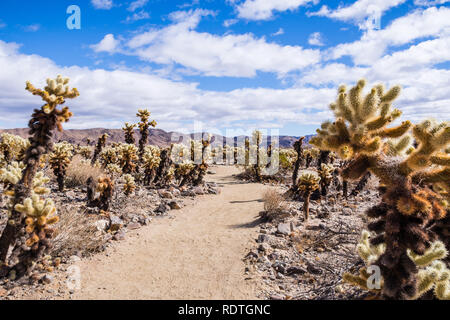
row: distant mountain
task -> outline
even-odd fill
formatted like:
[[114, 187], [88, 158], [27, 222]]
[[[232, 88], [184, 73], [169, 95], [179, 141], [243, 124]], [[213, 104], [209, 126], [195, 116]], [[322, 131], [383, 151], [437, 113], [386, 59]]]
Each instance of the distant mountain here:
[[[54, 136], [54, 142], [57, 142], [61, 140], [67, 141], [73, 144], [77, 144], [86, 145], [89, 138], [92, 146], [97, 141], [98, 137], [105, 133], [109, 134], [108, 142], [124, 142], [124, 135], [122, 129], [115, 129], [93, 128], [94, 129], [65, 130], [62, 132], [56, 132]], [[150, 129], [149, 140], [149, 144], [156, 145], [162, 147], [166, 147], [173, 143], [187, 143], [191, 139], [200, 139], [201, 134], [183, 134], [175, 132], [167, 132], [161, 129]], [[279, 146], [285, 148], [291, 147], [300, 137], [290, 136], [279, 136]], [[0, 134], [6, 132], [27, 138], [29, 129], [25, 128], [20, 128], [18, 129], [0, 129]], [[230, 142], [235, 141], [244, 141], [246, 136], [240, 136], [226, 139], [220, 135], [215, 135], [215, 140], [213, 145], [218, 145], [226, 141]], [[307, 135], [304, 142], [308, 142], [315, 135]], [[136, 130], [135, 136], [137, 141], [139, 138], [139, 134]], [[269, 145], [272, 139], [268, 136], [268, 143]]]

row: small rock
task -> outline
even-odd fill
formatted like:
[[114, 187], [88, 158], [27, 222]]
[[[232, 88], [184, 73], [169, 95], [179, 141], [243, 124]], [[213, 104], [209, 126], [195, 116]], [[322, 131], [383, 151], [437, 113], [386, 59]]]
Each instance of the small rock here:
[[125, 232], [122, 230], [118, 232], [113, 236], [113, 240], [118, 241], [120, 241], [125, 239]]
[[2, 288], [0, 288], [0, 297], [2, 297], [6, 296], [8, 292], [6, 292], [8, 291]]
[[290, 224], [286, 223], [279, 223], [277, 228], [277, 232], [284, 235], [289, 235], [291, 232], [291, 228]]
[[164, 213], [168, 211], [168, 208], [166, 204], [165, 203], [161, 203], [155, 210], [155, 212], [160, 213]]
[[123, 225], [123, 220], [116, 216], [112, 214], [110, 214], [110, 230], [112, 231], [116, 231], [120, 229]]
[[193, 189], [191, 190], [197, 195], [204, 195], [205, 193], [202, 187], [198, 186], [200, 187], [196, 187]]
[[274, 294], [270, 296], [269, 299], [272, 300], [284, 300], [285, 298], [284, 296], [276, 294]]
[[54, 279], [53, 276], [49, 275], [45, 275], [42, 279], [43, 283], [48, 284], [52, 283]]
[[141, 226], [141, 224], [134, 222], [132, 223], [130, 223], [127, 227], [127, 229], [131, 230], [135, 230], [140, 228]]
[[265, 234], [260, 234], [258, 237], [258, 238], [257, 242], [260, 243], [262, 243], [268, 241], [269, 237]]
[[173, 196], [171, 192], [167, 191], [162, 191], [159, 193], [162, 198], [169, 199], [173, 199]]
[[186, 191], [182, 191], [181, 194], [182, 196], [189, 197], [195, 197], [196, 195], [196, 193], [192, 190], [184, 190]]
[[181, 196], [181, 192], [177, 189], [173, 189], [172, 191], [172, 195], [175, 197], [179, 197]]
[[207, 174], [214, 175], [216, 174], [216, 172], [212, 170], [209, 170], [208, 172], [207, 170]]
[[307, 272], [304, 268], [296, 266], [290, 266], [286, 271], [286, 272], [288, 275], [301, 274], [305, 274]]
[[105, 220], [99, 220], [95, 222], [95, 227], [96, 225], [97, 230], [102, 231], [106, 231], [109, 226], [109, 221]]
[[181, 208], [180, 204], [178, 202], [174, 201], [173, 201], [169, 203], [170, 208], [173, 210], [180, 210]]
[[258, 248], [259, 251], [265, 252], [269, 250], [270, 248], [270, 246], [266, 243], [261, 243], [259, 247]]

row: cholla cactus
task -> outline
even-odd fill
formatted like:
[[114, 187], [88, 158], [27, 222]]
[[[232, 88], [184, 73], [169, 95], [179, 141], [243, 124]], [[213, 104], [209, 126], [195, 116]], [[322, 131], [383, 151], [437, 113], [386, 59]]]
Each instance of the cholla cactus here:
[[134, 172], [136, 167], [136, 161], [138, 160], [138, 156], [137, 154], [138, 150], [136, 146], [131, 144], [122, 144], [119, 149], [120, 161], [120, 165], [122, 168], [122, 172], [125, 174], [130, 174]]
[[146, 185], [150, 185], [155, 177], [157, 168], [159, 167], [161, 161], [160, 154], [161, 156], [161, 151], [159, 147], [155, 146], [147, 146], [145, 148], [142, 160], [142, 165], [144, 169], [144, 184]]
[[333, 165], [329, 164], [322, 163], [321, 166], [320, 171], [319, 169], [318, 173], [321, 179], [320, 180], [321, 195], [326, 197], [328, 189], [332, 181], [335, 169]]
[[[374, 87], [368, 95], [363, 98], [361, 93], [366, 81], [362, 80], [347, 93], [345, 87], [340, 87], [337, 102], [331, 105], [337, 119], [334, 123], [326, 122], [310, 142], [323, 150], [336, 151], [342, 159], [353, 159], [342, 172], [343, 179], [357, 180], [369, 171], [379, 179], [385, 190], [381, 203], [367, 211], [369, 217], [377, 220], [369, 224], [369, 229], [379, 235], [370, 241], [374, 244], [386, 243], [386, 250], [379, 258], [376, 264], [380, 267], [384, 279], [383, 296], [392, 299], [407, 299], [417, 295], [417, 272], [407, 254], [408, 249], [420, 255], [426, 251], [432, 239], [442, 238], [444, 243], [448, 235], [438, 233], [425, 227], [445, 218], [449, 206], [440, 194], [427, 186], [439, 187], [446, 191], [450, 190], [450, 161], [444, 152], [450, 142], [450, 125], [446, 122], [439, 124], [428, 121], [415, 125], [407, 121], [394, 128], [386, 127], [402, 114], [398, 109], [391, 110], [392, 101], [400, 94], [400, 87], [394, 87], [386, 92], [381, 85]], [[407, 149], [408, 141], [402, 139], [411, 131], [418, 145], [416, 149], [410, 150], [402, 157], [392, 157]], [[389, 143], [390, 139], [397, 139], [395, 143]]]
[[128, 121], [122, 129], [124, 131], [125, 137], [125, 143], [130, 144], [135, 144], [134, 131], [136, 124], [129, 124]]
[[261, 162], [260, 151], [260, 145], [262, 141], [263, 135], [261, 131], [257, 130], [255, 130], [252, 134], [252, 140], [256, 147], [256, 162], [254, 166], [255, 175], [257, 182], [261, 182], [261, 170], [260, 166]]
[[308, 168], [310, 167], [313, 160], [319, 156], [320, 152], [318, 149], [314, 148], [303, 149], [303, 156], [305, 159], [306, 168]]
[[304, 162], [303, 143], [305, 137], [301, 137], [298, 141], [295, 142], [293, 146], [295, 151], [297, 155], [297, 157], [294, 165], [292, 177], [292, 189], [295, 189], [297, 186], [297, 182], [298, 172], [300, 168], [301, 164], [302, 166]]
[[76, 154], [80, 154], [83, 158], [87, 160], [92, 158], [91, 157], [92, 151], [90, 147], [86, 146], [81, 146], [76, 149]]
[[73, 155], [72, 152], [74, 148], [71, 144], [66, 142], [62, 142], [54, 145], [54, 149], [50, 155], [49, 163], [53, 171], [53, 172], [57, 179], [59, 191], [62, 192], [64, 189], [64, 179], [67, 167], [70, 163], [71, 159]]
[[[87, 190], [88, 196], [88, 206], [93, 206], [98, 208], [104, 211], [108, 211], [110, 204], [114, 191], [114, 183], [111, 178], [106, 176], [103, 176], [98, 179], [96, 186], [91, 176], [87, 181], [88, 186]], [[97, 192], [100, 194], [98, 198], [95, 198], [95, 193]]]
[[128, 196], [132, 194], [136, 188], [136, 185], [135, 180], [133, 176], [129, 174], [126, 174], [122, 177], [124, 181], [123, 188], [123, 190], [126, 196]]
[[185, 160], [185, 161], [181, 163], [177, 163], [175, 166], [175, 179], [179, 181], [180, 185], [182, 187], [181, 183], [185, 180], [185, 178], [189, 176], [192, 171], [195, 167], [195, 164], [189, 160]]
[[310, 198], [312, 193], [319, 188], [320, 177], [313, 171], [304, 171], [300, 176], [298, 180], [298, 190], [302, 192], [304, 200], [304, 204], [303, 209], [304, 213], [305, 221], [307, 221], [309, 217], [309, 208]]
[[96, 147], [94, 151], [94, 154], [91, 160], [91, 165], [94, 165], [96, 162], [102, 150], [106, 145], [106, 141], [109, 136], [107, 133], [105, 133], [98, 138], [98, 141]]
[[100, 160], [102, 164], [102, 167], [105, 168], [109, 165], [112, 164], [119, 164], [121, 159], [120, 147], [115, 146], [111, 146], [111, 147], [104, 148], [99, 155]]
[[147, 143], [149, 132], [150, 125], [152, 127], [156, 127], [157, 124], [155, 120], [149, 122], [150, 115], [151, 115], [149, 111], [146, 109], [140, 109], [139, 111], [138, 109], [137, 117], [141, 118], [138, 124], [141, 137], [140, 136], [139, 145], [139, 158], [141, 161], [145, 150], [145, 146]]
[[6, 163], [13, 161], [22, 161], [26, 151], [30, 144], [29, 140], [21, 138], [22, 137], [14, 135], [7, 133], [2, 133], [1, 136], [0, 147], [0, 151], [3, 157], [3, 161]]
[[[69, 121], [72, 115], [68, 107], [64, 107], [60, 110], [58, 106], [64, 104], [66, 99], [76, 98], [79, 94], [76, 88], [70, 89], [68, 85], [69, 79], [59, 76], [55, 79], [47, 79], [47, 85], [43, 90], [35, 88], [30, 82], [26, 82], [26, 89], [34, 95], [40, 96], [45, 103], [40, 109], [35, 109], [29, 124], [30, 144], [23, 159], [25, 166], [21, 179], [15, 186], [14, 191], [13, 208], [10, 213], [9, 223], [5, 228], [0, 239], [0, 261], [2, 264], [0, 272], [0, 276], [13, 272], [19, 277], [24, 276], [31, 267], [33, 262], [41, 258], [48, 246], [39, 246], [38, 250], [27, 250], [18, 245], [20, 237], [25, 234], [26, 222], [26, 215], [15, 209], [15, 204], [23, 204], [25, 199], [30, 197], [32, 192], [34, 178], [39, 165], [41, 156], [51, 151], [52, 147], [51, 139], [54, 129], [62, 130], [62, 123]], [[13, 255], [19, 259], [8, 264], [7, 258], [12, 246]]]
[[[441, 300], [450, 300], [450, 271], [442, 260], [448, 256], [448, 252], [444, 244], [439, 241], [434, 241], [429, 247], [421, 256], [408, 248], [407, 255], [412, 264], [411, 267], [418, 270], [417, 277], [417, 288], [414, 294], [409, 299], [417, 299], [429, 293], [434, 293], [435, 297]], [[361, 268], [358, 275], [347, 273], [343, 275], [343, 280], [351, 284], [373, 292], [379, 295], [382, 291], [385, 285], [384, 279], [379, 279], [378, 287], [373, 285], [369, 286], [370, 279], [370, 275], [366, 270], [372, 266], [376, 266], [376, 263], [386, 250], [386, 245], [383, 243], [377, 245], [373, 245], [370, 240], [370, 231], [364, 230], [359, 243], [357, 246], [357, 251], [359, 255], [365, 263], [365, 267]]]

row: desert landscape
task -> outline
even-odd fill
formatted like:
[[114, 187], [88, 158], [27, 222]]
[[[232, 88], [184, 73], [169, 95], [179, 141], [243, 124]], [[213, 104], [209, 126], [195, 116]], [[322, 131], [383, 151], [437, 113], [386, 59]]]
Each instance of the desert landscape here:
[[[30, 79], [16, 88], [16, 79], [10, 84], [0, 76], [0, 81], [11, 90], [3, 92], [0, 139], [0, 300], [267, 300], [450, 300], [450, 125], [447, 106], [437, 118], [404, 105], [422, 100], [420, 90], [395, 78], [383, 81], [356, 76], [345, 84], [314, 88], [302, 87], [302, 94], [320, 92], [320, 105], [333, 92], [324, 109], [306, 108], [295, 114], [297, 105], [285, 106], [283, 90], [277, 89], [272, 109], [260, 111], [249, 100], [266, 93], [260, 88], [244, 99], [243, 112], [231, 117], [234, 107], [227, 107], [224, 97], [215, 100], [210, 109], [203, 108], [199, 94], [194, 108], [178, 109], [164, 105], [185, 98], [169, 93], [161, 107], [158, 89], [138, 90], [137, 82], [123, 80], [123, 88], [112, 90], [107, 86], [132, 71], [119, 68], [115, 71], [97, 70], [82, 75], [88, 68], [38, 68], [39, 75], [28, 65]], [[238, 118], [254, 116], [257, 123], [260, 112], [266, 118], [284, 114], [309, 123], [303, 126], [296, 123], [294, 135], [286, 123], [279, 134], [276, 124], [264, 119], [265, 128], [241, 123], [247, 130], [236, 130]], [[222, 112], [223, 127], [231, 126], [233, 130], [182, 131], [183, 121], [196, 120], [195, 112], [200, 117], [208, 117], [213, 124]], [[212, 13], [178, 11], [171, 18], [177, 32], [187, 24], [190, 31], [200, 18]], [[448, 6], [430, 6], [408, 12], [408, 16], [439, 14], [448, 17]], [[0, 40], [0, 64], [19, 52], [16, 46]], [[111, 1], [88, 1], [95, 9], [108, 10], [114, 7]], [[147, 1], [129, 3], [129, 13], [145, 7]], [[448, 90], [440, 88], [428, 97], [436, 107], [441, 103], [436, 94]], [[7, 123], [14, 112], [21, 114], [11, 122], [25, 125], [10, 129]], [[258, 0], [246, 0], [234, 9], [243, 9], [257, 4]], [[38, 57], [20, 54], [21, 66]], [[154, 71], [133, 74], [140, 81]], [[4, 101], [20, 107], [20, 111], [3, 106]], [[84, 93], [91, 102], [91, 110], [84, 106]], [[128, 97], [123, 108], [117, 100], [123, 95]], [[98, 52], [106, 46], [103, 41], [93, 48]], [[102, 98], [108, 89], [114, 101]], [[148, 38], [133, 39], [135, 47]], [[365, 37], [373, 36], [380, 30], [370, 30]], [[359, 0], [348, 8], [357, 8], [363, 1]], [[403, 23], [395, 20], [387, 29]], [[194, 77], [193, 71], [177, 71]], [[68, 71], [69, 77], [54, 71]], [[152, 101], [157, 105], [155, 113], [151, 106]], [[324, 8], [317, 15], [327, 15]]]

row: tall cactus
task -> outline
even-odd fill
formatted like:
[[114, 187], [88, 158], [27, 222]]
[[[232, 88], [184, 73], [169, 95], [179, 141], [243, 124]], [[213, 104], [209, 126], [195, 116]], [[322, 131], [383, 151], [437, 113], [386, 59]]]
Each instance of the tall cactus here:
[[[20, 179], [14, 189], [14, 196], [9, 214], [9, 221], [0, 238], [0, 260], [1, 264], [0, 276], [12, 272], [19, 277], [23, 276], [31, 269], [33, 262], [41, 258], [51, 245], [47, 239], [51, 236], [50, 232], [35, 240], [31, 248], [21, 243], [20, 239], [27, 234], [27, 211], [22, 210], [21, 204], [28, 208], [29, 201], [26, 199], [34, 199], [33, 183], [39, 164], [41, 156], [50, 152], [53, 146], [51, 140], [54, 129], [62, 131], [62, 123], [69, 121], [72, 114], [67, 106], [58, 110], [58, 106], [64, 104], [66, 99], [76, 98], [79, 94], [76, 88], [70, 89], [68, 85], [69, 79], [58, 75], [56, 79], [47, 79], [47, 85], [44, 90], [35, 88], [30, 82], [26, 82], [26, 90], [33, 94], [41, 97], [45, 104], [39, 109], [35, 109], [29, 122], [30, 145], [25, 154], [23, 161], [25, 165]], [[10, 256], [17, 260], [8, 261], [8, 252], [12, 252]]]
[[135, 124], [130, 124], [127, 122], [122, 129], [124, 131], [125, 137], [125, 143], [130, 144], [135, 144], [134, 131], [134, 130], [136, 126]]
[[98, 138], [98, 141], [96, 147], [94, 151], [94, 154], [91, 160], [91, 165], [94, 165], [103, 149], [106, 145], [106, 141], [109, 136], [107, 133], [105, 133]]
[[[448, 155], [443, 152], [450, 142], [450, 127], [448, 122], [438, 124], [428, 121], [415, 125], [405, 120], [401, 125], [391, 128], [386, 127], [402, 114], [398, 109], [391, 110], [392, 103], [400, 93], [400, 87], [396, 86], [386, 92], [382, 85], [375, 86], [364, 98], [362, 92], [366, 81], [360, 80], [357, 85], [348, 91], [344, 86], [340, 86], [337, 101], [331, 105], [337, 119], [334, 123], [325, 122], [310, 143], [323, 150], [336, 151], [342, 159], [352, 159], [342, 172], [344, 179], [357, 180], [369, 171], [378, 178], [385, 191], [380, 204], [368, 210], [366, 215], [376, 220], [368, 225], [369, 229], [378, 235], [371, 240], [372, 245], [386, 243], [386, 250], [375, 263], [380, 267], [384, 280], [383, 297], [394, 299], [407, 299], [415, 296], [417, 292], [417, 269], [407, 254], [407, 249], [420, 255], [426, 251], [432, 239], [449, 235], [439, 235], [426, 227], [445, 218], [448, 208], [448, 202], [433, 188], [439, 188], [448, 193], [450, 189], [450, 163]], [[408, 148], [410, 140], [408, 132], [412, 132], [418, 147], [413, 151]], [[392, 156], [393, 145], [397, 155], [408, 149], [408, 154], [401, 156]]]
[[304, 162], [303, 151], [303, 142], [305, 138], [306, 137], [302, 137], [297, 141], [295, 142], [293, 146], [295, 151], [297, 154], [297, 158], [295, 162], [292, 177], [292, 188], [296, 190], [297, 184], [298, 172], [300, 168], [300, 166], [302, 166]]
[[72, 151], [74, 149], [72, 145], [66, 142], [62, 142], [54, 145], [53, 151], [50, 155], [49, 163], [53, 171], [53, 172], [57, 179], [58, 188], [61, 193], [64, 189], [64, 179], [66, 172], [66, 170], [71, 161], [73, 155]]
[[145, 147], [147, 143], [149, 134], [149, 130], [150, 126], [155, 128], [157, 124], [155, 120], [149, 122], [149, 120], [151, 113], [146, 109], [140, 109], [139, 111], [138, 109], [137, 117], [141, 118], [138, 124], [140, 133], [139, 148], [139, 159], [142, 163], [142, 158], [145, 151]]

